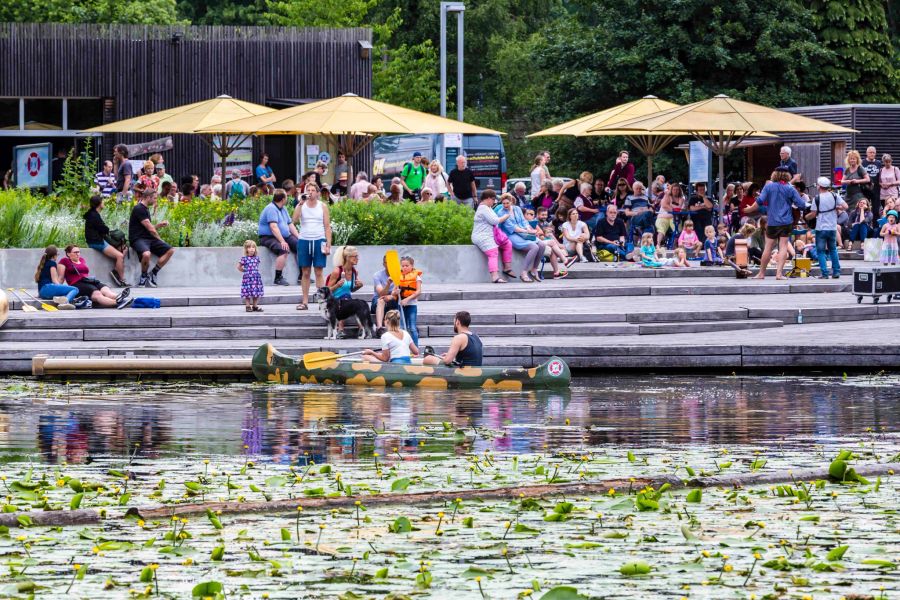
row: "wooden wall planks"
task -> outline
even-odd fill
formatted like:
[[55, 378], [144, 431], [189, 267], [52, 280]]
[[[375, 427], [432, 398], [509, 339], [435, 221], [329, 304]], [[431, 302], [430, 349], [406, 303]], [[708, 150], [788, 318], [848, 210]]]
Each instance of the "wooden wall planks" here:
[[[370, 98], [372, 91], [372, 58], [360, 59], [358, 41], [373, 41], [370, 28], [333, 29], [214, 26], [77, 25], [0, 23], [0, 88], [0, 97], [39, 97], [100, 98], [112, 100], [110, 110], [104, 110], [104, 123], [226, 94], [263, 105], [270, 99], [322, 99], [350, 92]], [[207, 146], [194, 136], [175, 136], [175, 149], [167, 162], [176, 177], [195, 172], [207, 181], [213, 170], [212, 156]], [[109, 158], [113, 144], [145, 141], [159, 136], [105, 135], [103, 154]], [[354, 161], [356, 170], [371, 168], [371, 150], [366, 151]]]

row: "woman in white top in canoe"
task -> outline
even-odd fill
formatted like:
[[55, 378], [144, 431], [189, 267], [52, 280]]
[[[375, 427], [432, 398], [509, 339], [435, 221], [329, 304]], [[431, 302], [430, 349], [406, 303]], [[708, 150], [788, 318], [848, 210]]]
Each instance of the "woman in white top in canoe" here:
[[381, 337], [381, 351], [366, 349], [363, 354], [364, 361], [372, 362], [385, 362], [403, 364], [411, 364], [412, 356], [418, 356], [419, 351], [408, 332], [400, 329], [400, 313], [396, 310], [391, 310], [384, 316], [384, 321], [387, 331]]

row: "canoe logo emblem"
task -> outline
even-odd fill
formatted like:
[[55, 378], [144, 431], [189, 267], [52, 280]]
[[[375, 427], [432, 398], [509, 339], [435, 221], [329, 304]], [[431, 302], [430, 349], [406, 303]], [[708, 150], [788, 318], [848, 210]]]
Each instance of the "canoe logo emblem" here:
[[563, 363], [559, 360], [552, 360], [548, 365], [548, 371], [551, 376], [556, 377], [560, 376], [563, 372], [564, 368]]

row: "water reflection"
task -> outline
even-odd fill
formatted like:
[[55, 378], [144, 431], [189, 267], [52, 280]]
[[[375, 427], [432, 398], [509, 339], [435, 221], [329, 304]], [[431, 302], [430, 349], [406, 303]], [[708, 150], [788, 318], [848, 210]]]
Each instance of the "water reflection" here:
[[[868, 428], [896, 432], [900, 413], [895, 388], [861, 385], [859, 380], [744, 377], [691, 378], [683, 377], [609, 377], [600, 379], [579, 379], [570, 392], [486, 393], [478, 391], [386, 390], [246, 385], [214, 386], [183, 384], [165, 384], [112, 388], [96, 383], [73, 388], [47, 385], [10, 393], [0, 401], [0, 460], [21, 460], [32, 454], [50, 462], [84, 463], [103, 455], [122, 455], [137, 448], [143, 456], [264, 454], [280, 464], [308, 460], [339, 462], [379, 452], [428, 457], [438, 453], [462, 453], [486, 449], [522, 453], [563, 446], [625, 446], [633, 448], [670, 444], [723, 445], [734, 443], [804, 443], [863, 432]], [[439, 424], [452, 424], [447, 434]]]

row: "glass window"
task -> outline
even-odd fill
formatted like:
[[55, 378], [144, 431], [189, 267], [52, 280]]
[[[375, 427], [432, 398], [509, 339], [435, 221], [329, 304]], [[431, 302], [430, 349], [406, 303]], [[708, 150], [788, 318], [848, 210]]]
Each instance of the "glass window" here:
[[29, 99], [25, 98], [25, 128], [30, 130], [51, 129], [62, 129], [62, 99]]
[[0, 98], [0, 130], [8, 130], [12, 129], [19, 130], [19, 98]]
[[68, 129], [78, 131], [96, 127], [102, 124], [102, 99], [70, 99], [67, 101], [68, 111]]

